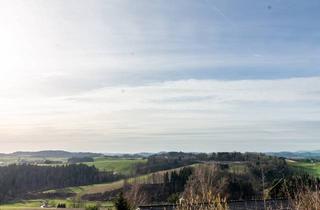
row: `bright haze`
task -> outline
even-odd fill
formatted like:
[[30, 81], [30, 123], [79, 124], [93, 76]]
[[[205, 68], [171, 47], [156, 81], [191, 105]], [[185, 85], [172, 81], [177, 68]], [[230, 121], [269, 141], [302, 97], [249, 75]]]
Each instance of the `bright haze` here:
[[93, 0], [66, 0], [26, 1], [5, 0], [0, 3], [0, 151], [59, 149], [74, 151], [114, 152], [164, 151], [174, 150], [191, 151], [257, 151], [308, 150], [320, 148], [320, 17], [318, 0], [268, 0], [264, 1], [250, 0], [242, 1], [230, 0], [151, 0], [128, 1], [122, 0], [97, 1]]

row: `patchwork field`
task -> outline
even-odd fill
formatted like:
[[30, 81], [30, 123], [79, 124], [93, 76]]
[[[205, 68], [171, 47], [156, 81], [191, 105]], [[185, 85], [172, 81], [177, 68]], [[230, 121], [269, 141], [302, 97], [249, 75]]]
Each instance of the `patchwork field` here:
[[[102, 171], [112, 171], [126, 175], [133, 175], [134, 173], [134, 165], [140, 163], [144, 163], [148, 160], [140, 158], [133, 159], [114, 157], [96, 157], [98, 158], [94, 158], [94, 162], [84, 162], [82, 163], [90, 166], [94, 165], [97, 168]], [[0, 166], [3, 166], [11, 164], [19, 164], [24, 163], [33, 164], [41, 166], [54, 166], [63, 165], [67, 164], [67, 158], [62, 158], [56, 157], [58, 158], [49, 157], [51, 158], [31, 157], [20, 157], [13, 156], [9, 157], [0, 157]], [[46, 160], [55, 161], [59, 161], [60, 163], [47, 164], [43, 163]]]

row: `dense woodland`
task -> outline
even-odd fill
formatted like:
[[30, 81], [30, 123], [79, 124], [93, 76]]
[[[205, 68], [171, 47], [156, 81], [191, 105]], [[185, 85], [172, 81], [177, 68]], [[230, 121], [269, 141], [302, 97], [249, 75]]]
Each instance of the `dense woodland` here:
[[69, 158], [67, 161], [68, 164], [74, 164], [86, 162], [94, 162], [94, 159], [91, 157], [71, 157], [73, 158]]
[[0, 167], [0, 201], [6, 201], [11, 199], [15, 199], [26, 194], [26, 193], [43, 190], [49, 189], [83, 185], [97, 183], [113, 181], [122, 177], [119, 175], [115, 175], [110, 172], [102, 172], [98, 171], [95, 167], [81, 164], [76, 165], [56, 166], [18, 165], [11, 165], [3, 167]]
[[[185, 167], [180, 170], [167, 172], [162, 175], [163, 182], [160, 185], [157, 181], [152, 184], [138, 184], [139, 188], [132, 186], [133, 191], [138, 189], [140, 195], [144, 195], [144, 198], [139, 198], [140, 202], [150, 203], [167, 202], [176, 203], [179, 197], [197, 196], [204, 192], [210, 192], [215, 195], [220, 195], [228, 201], [235, 200], [268, 199], [287, 199], [293, 196], [302, 189], [315, 189], [320, 186], [319, 179], [313, 177], [303, 172], [292, 169], [283, 158], [274, 157], [256, 153], [223, 153], [201, 154], [171, 153], [166, 154], [162, 154], [149, 157], [147, 164], [143, 167], [151, 169], [160, 168], [170, 168], [174, 166], [192, 163], [202, 163], [189, 167]], [[130, 194], [136, 194], [129, 191], [128, 196], [131, 201]], [[203, 195], [204, 199], [207, 196]]]
[[167, 153], [162, 153], [149, 156], [146, 163], [136, 165], [136, 170], [138, 174], [143, 174], [157, 171], [170, 169], [189, 165], [197, 163], [201, 163], [210, 161], [223, 162], [228, 162], [232, 161], [233, 162], [238, 161], [243, 162], [247, 161], [248, 162], [255, 162], [265, 158], [269, 159], [278, 160], [284, 161], [284, 159], [265, 155], [260, 153], [251, 153], [229, 152], [207, 153], [194, 153], [172, 152]]

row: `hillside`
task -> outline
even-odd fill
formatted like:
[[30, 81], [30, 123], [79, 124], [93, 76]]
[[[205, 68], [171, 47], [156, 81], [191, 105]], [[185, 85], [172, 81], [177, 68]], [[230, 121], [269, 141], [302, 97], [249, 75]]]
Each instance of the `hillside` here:
[[275, 156], [293, 159], [306, 159], [310, 158], [315, 159], [320, 159], [320, 152], [319, 150], [316, 150], [312, 151], [303, 151], [291, 152], [287, 151], [277, 152], [271, 152], [266, 154], [271, 155]]
[[[6, 207], [20, 205], [30, 206], [39, 205], [39, 201], [46, 200], [52, 203], [59, 201], [65, 203], [70, 207], [76, 202], [82, 205], [94, 202], [112, 202], [122, 192], [135, 203], [144, 204], [161, 203], [166, 202], [175, 203], [177, 198], [184, 195], [193, 188], [192, 192], [196, 192], [201, 194], [200, 187], [213, 194], [218, 193], [228, 201], [241, 200], [261, 199], [263, 195], [261, 189], [265, 189], [267, 198], [272, 199], [282, 198], [287, 195], [284, 189], [286, 183], [290, 183], [289, 189], [293, 191], [297, 186], [294, 180], [301, 180], [318, 185], [309, 174], [313, 175], [310, 170], [295, 170], [307, 164], [299, 165], [295, 162], [273, 156], [257, 153], [222, 152], [216, 153], [195, 153], [169, 152], [153, 154], [146, 158], [130, 158], [130, 156], [107, 156], [90, 158], [91, 162], [80, 162], [76, 164], [36, 164], [30, 165], [26, 164], [5, 166], [9, 169], [14, 166], [19, 174], [28, 174], [28, 177], [8, 175], [2, 178], [7, 189], [15, 189], [16, 193], [1, 197]], [[73, 166], [75, 170], [86, 165], [91, 166], [97, 180], [91, 180], [86, 177], [86, 181], [81, 178], [83, 173], [79, 171], [79, 176], [67, 174], [63, 175], [62, 171]], [[43, 175], [37, 176], [42, 183], [36, 183], [33, 171], [43, 171]], [[65, 180], [57, 175], [64, 177], [72, 182], [60, 185], [58, 180]], [[46, 180], [51, 180], [56, 177], [58, 181], [48, 186]], [[44, 171], [50, 171], [50, 176], [45, 177]], [[108, 179], [102, 180], [102, 175], [108, 175]], [[142, 200], [130, 196], [139, 195]], [[87, 158], [78, 158], [77, 160], [87, 160]], [[21, 166], [29, 170], [20, 170]], [[65, 153], [57, 153], [53, 154], [67, 155]], [[264, 176], [264, 185], [261, 180]], [[6, 203], [13, 200], [15, 203]], [[20, 199], [28, 199], [24, 201]]]
[[95, 157], [102, 156], [102, 154], [100, 153], [81, 152], [71, 152], [60, 150], [44, 150], [42, 151], [37, 151], [33, 152], [25, 151], [19, 151], [12, 153], [8, 154], [8, 156], [28, 157], [40, 157], [44, 158], [57, 157], [63, 158], [80, 157]]

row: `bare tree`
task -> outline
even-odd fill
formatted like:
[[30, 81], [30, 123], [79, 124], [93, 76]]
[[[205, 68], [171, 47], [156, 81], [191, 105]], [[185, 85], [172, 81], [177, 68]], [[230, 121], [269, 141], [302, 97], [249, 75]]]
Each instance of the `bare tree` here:
[[210, 165], [198, 166], [195, 170], [193, 175], [190, 178], [186, 186], [183, 196], [179, 201], [177, 210], [223, 210], [228, 209], [227, 203], [225, 198], [221, 198], [220, 194], [223, 190], [225, 180], [223, 178], [219, 177], [219, 173], [217, 173], [217, 165]]
[[142, 185], [138, 183], [134, 183], [130, 185], [130, 188], [127, 192], [126, 190], [125, 196], [128, 201], [132, 206], [136, 207], [140, 205], [148, 203], [149, 201], [148, 195], [142, 190]]

